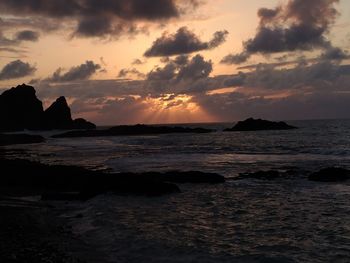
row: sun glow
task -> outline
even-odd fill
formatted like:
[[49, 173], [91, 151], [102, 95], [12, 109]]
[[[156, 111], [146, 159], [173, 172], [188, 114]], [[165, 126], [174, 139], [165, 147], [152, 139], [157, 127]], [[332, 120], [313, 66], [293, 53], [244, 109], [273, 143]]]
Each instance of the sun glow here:
[[144, 101], [148, 106], [146, 117], [146, 122], [151, 123], [176, 123], [199, 122], [209, 122], [215, 120], [195, 102], [193, 101], [193, 97], [185, 94], [175, 95], [177, 94], [165, 94], [162, 96], [157, 98], [153, 98], [149, 97]]

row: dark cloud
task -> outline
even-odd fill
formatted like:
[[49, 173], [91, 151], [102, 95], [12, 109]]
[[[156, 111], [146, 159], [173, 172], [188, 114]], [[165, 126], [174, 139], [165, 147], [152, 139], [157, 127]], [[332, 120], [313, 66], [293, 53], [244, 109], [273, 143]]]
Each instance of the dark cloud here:
[[195, 80], [208, 77], [213, 69], [211, 61], [205, 61], [203, 57], [198, 54], [189, 60], [187, 56], [179, 56], [174, 59], [169, 61], [164, 67], [158, 67], [153, 70], [148, 74], [147, 79], [150, 80], [173, 80], [177, 81], [186, 80]]
[[136, 76], [138, 78], [144, 78], [145, 76], [145, 74], [144, 74], [138, 70], [134, 68], [130, 68], [132, 69], [124, 69], [120, 70], [119, 75], [118, 73], [118, 78], [126, 78], [130, 76]]
[[243, 73], [241, 72], [237, 75], [227, 79], [224, 81], [224, 85], [227, 87], [235, 87], [244, 85], [244, 82], [246, 78], [246, 75]]
[[334, 6], [340, 0], [289, 0], [286, 5], [280, 6], [275, 9], [271, 9], [263, 8], [258, 11], [258, 15], [260, 19], [260, 23], [255, 36], [243, 43], [244, 47], [244, 51], [240, 54], [236, 55], [230, 55], [223, 59], [223, 63], [238, 64], [245, 62], [251, 55], [256, 53], [267, 54], [290, 51], [321, 49], [329, 48], [332, 45], [326, 37], [338, 14]]
[[153, 70], [149, 73], [148, 72], [147, 79], [150, 80], [170, 80], [175, 78], [177, 71], [178, 68], [175, 63], [171, 62], [170, 62], [162, 68], [158, 67]]
[[224, 57], [221, 61], [222, 64], [241, 64], [245, 62], [249, 59], [250, 55], [250, 54], [246, 52], [241, 52], [243, 53], [235, 54], [230, 54]]
[[188, 63], [189, 59], [190, 58], [186, 55], [182, 55], [178, 56], [172, 61], [176, 64], [180, 66], [185, 65]]
[[37, 32], [29, 30], [25, 30], [16, 33], [16, 40], [21, 41], [30, 41], [35, 42], [39, 40], [40, 34]]
[[342, 50], [341, 48], [335, 47], [330, 47], [330, 48], [326, 50], [323, 54], [322, 53], [320, 59], [333, 60], [343, 60], [349, 58], [350, 58], [350, 57], [347, 51]]
[[132, 63], [132, 65], [141, 65], [145, 63], [144, 61], [143, 63], [143, 61], [139, 59], [135, 59]]
[[139, 21], [154, 22], [159, 22], [173, 18], [179, 17], [185, 8], [189, 9], [198, 6], [198, 1], [170, 0], [106, 0], [102, 1], [94, 0], [33, 0], [21, 0], [17, 1], [9, 0], [2, 0], [0, 3], [0, 13], [6, 15], [11, 15], [17, 17], [30, 17], [34, 19], [53, 19], [58, 20], [62, 23], [69, 21], [73, 21], [77, 24], [74, 34], [78, 36], [95, 37], [134, 32], [136, 29], [135, 22]]
[[161, 37], [154, 41], [152, 47], [145, 52], [144, 56], [149, 57], [162, 57], [193, 53], [199, 51], [212, 49], [217, 47], [226, 41], [227, 31], [219, 31], [215, 33], [212, 39], [208, 42], [204, 42], [199, 39], [195, 34], [186, 27], [182, 27], [174, 34], [168, 34], [166, 31]]
[[182, 80], [183, 79], [190, 79], [194, 80], [208, 77], [212, 71], [213, 69], [212, 62], [210, 61], [205, 61], [203, 57], [201, 55], [197, 55], [194, 57], [184, 66], [180, 68], [177, 78], [178, 79]]
[[33, 66], [28, 63], [23, 62], [20, 60], [16, 60], [11, 62], [4, 66], [0, 73], [0, 80], [4, 80], [15, 79], [29, 76], [33, 74], [36, 70], [35, 66]]
[[96, 64], [92, 61], [86, 61], [86, 63], [80, 65], [75, 67], [73, 67], [66, 72], [64, 74], [62, 68], [57, 69], [55, 73], [48, 80], [48, 81], [55, 82], [64, 82], [80, 80], [84, 80], [88, 79], [97, 72], [97, 70], [101, 69], [101, 66], [98, 64]]

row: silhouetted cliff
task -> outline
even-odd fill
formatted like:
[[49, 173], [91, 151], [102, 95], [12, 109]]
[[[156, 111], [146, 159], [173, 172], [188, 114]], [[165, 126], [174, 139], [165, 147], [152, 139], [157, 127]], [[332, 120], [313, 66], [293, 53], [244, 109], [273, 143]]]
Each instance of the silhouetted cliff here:
[[34, 88], [23, 84], [14, 88], [7, 90], [0, 95], [0, 130], [5, 131], [13, 131], [27, 129], [35, 130], [44, 128], [42, 120], [43, 120], [43, 109], [42, 102], [38, 100], [35, 94], [36, 93]]
[[96, 129], [95, 125], [83, 119], [72, 120], [71, 112], [64, 96], [59, 98], [46, 110], [43, 110], [42, 102], [36, 97], [36, 92], [34, 87], [23, 84], [4, 92], [0, 96], [0, 131], [18, 131], [26, 129], [31, 130], [69, 129]]

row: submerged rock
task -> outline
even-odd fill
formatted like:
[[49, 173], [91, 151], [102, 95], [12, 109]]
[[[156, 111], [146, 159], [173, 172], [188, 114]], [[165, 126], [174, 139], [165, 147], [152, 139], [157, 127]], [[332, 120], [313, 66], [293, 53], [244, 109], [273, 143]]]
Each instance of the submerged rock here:
[[41, 136], [37, 135], [19, 134], [0, 134], [0, 146], [10, 145], [19, 144], [27, 144], [40, 143], [45, 141], [45, 139]]
[[133, 135], [156, 135], [161, 134], [184, 133], [207, 133], [212, 132], [212, 130], [201, 128], [172, 127], [168, 126], [157, 126], [143, 125], [137, 124], [139, 125], [127, 126], [119, 126], [113, 127], [109, 129], [103, 130], [77, 131], [72, 131], [52, 136], [54, 138], [62, 138], [85, 137], [120, 136]]
[[292, 126], [289, 125], [284, 122], [274, 122], [266, 120], [249, 118], [248, 120], [238, 122], [234, 127], [229, 129], [225, 129], [224, 131], [250, 131], [269, 130], [284, 130], [297, 129], [296, 127]]
[[311, 174], [308, 178], [312, 181], [325, 182], [339, 182], [346, 181], [350, 179], [350, 170], [345, 169], [341, 168], [329, 167], [331, 168], [326, 168], [319, 171]]

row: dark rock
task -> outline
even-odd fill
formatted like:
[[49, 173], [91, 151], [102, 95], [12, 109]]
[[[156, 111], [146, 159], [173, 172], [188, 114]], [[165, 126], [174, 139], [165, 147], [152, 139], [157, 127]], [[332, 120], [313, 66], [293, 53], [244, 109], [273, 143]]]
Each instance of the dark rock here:
[[238, 122], [233, 128], [229, 129], [225, 129], [225, 131], [249, 131], [270, 130], [284, 130], [297, 129], [296, 127], [292, 126], [289, 125], [284, 122], [275, 122], [259, 119], [248, 118], [247, 120]]
[[148, 178], [140, 174], [111, 174], [89, 170], [74, 166], [52, 165], [47, 165], [35, 162], [24, 160], [9, 160], [0, 158], [0, 166], [3, 172], [0, 178], [0, 186], [3, 187], [17, 189], [25, 189], [33, 194], [37, 194], [42, 195], [42, 198], [48, 200], [86, 200], [100, 194], [108, 192], [123, 195], [137, 195], [156, 196], [180, 192], [180, 189], [174, 184], [156, 180], [153, 178]]
[[342, 168], [338, 168], [330, 167], [331, 168], [326, 168], [319, 171], [311, 174], [308, 178], [312, 181], [325, 182], [340, 182], [345, 181], [350, 179], [350, 171]]
[[235, 178], [237, 180], [249, 178], [261, 180], [273, 180], [281, 177], [281, 175], [279, 171], [271, 170], [269, 171], [260, 171], [252, 173], [243, 173], [239, 175], [239, 176]]
[[43, 116], [43, 109], [42, 102], [38, 100], [35, 94], [36, 93], [34, 88], [30, 86], [23, 84], [11, 89], [4, 92], [0, 95], [0, 131], [15, 131], [27, 129], [35, 130], [43, 128], [42, 126]]
[[114, 193], [120, 195], [134, 195], [157, 196], [181, 192], [179, 188], [175, 183], [221, 183], [225, 182], [225, 178], [217, 174], [197, 172], [185, 172], [151, 173], [123, 173], [115, 174], [96, 171], [92, 171], [79, 167], [74, 166], [52, 165], [47, 165], [35, 162], [24, 160], [9, 160], [0, 158], [0, 168], [5, 172], [0, 175], [0, 187], [5, 187], [8, 189], [27, 189], [31, 194], [42, 195], [42, 199], [49, 200], [79, 200], [83, 201], [104, 193]]
[[145, 173], [144, 175], [148, 177], [154, 178], [158, 180], [174, 183], [183, 183], [202, 184], [206, 183], [211, 184], [223, 183], [225, 182], [225, 178], [221, 175], [214, 173], [207, 173], [196, 171], [187, 171], [183, 172], [179, 171], [169, 171], [171, 172], [161, 173]]
[[73, 126], [73, 121], [71, 116], [71, 112], [66, 100], [65, 97], [60, 97], [47, 109], [45, 110], [44, 114], [46, 127], [50, 128], [51, 129], [71, 129]]
[[73, 121], [73, 125], [72, 127], [73, 129], [82, 130], [92, 130], [96, 129], [96, 125], [90, 122], [89, 122], [82, 118], [78, 118]]
[[93, 129], [97, 127], [95, 125], [82, 119], [72, 120], [70, 109], [64, 97], [58, 98], [44, 113], [42, 103], [36, 96], [35, 88], [24, 84], [3, 92], [0, 96], [0, 131], [20, 131], [25, 129], [34, 130], [68, 129]]
[[95, 137], [114, 136], [137, 135], [155, 135], [162, 134], [185, 133], [207, 133], [212, 132], [212, 130], [200, 128], [173, 127], [167, 126], [160, 126], [138, 125], [132, 126], [117, 126], [106, 130], [72, 131], [65, 133], [52, 136], [54, 138], [61, 138], [84, 137]]
[[17, 134], [0, 134], [0, 146], [18, 144], [27, 144], [40, 143], [45, 141], [45, 139], [41, 136], [37, 135]]

